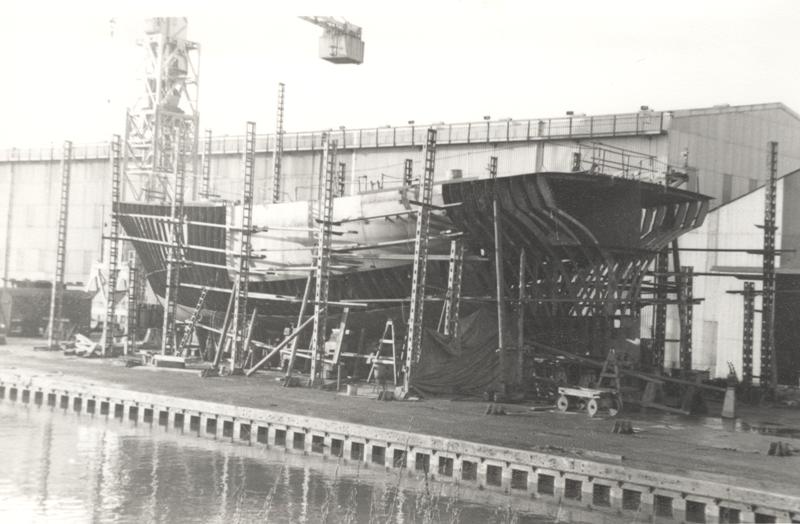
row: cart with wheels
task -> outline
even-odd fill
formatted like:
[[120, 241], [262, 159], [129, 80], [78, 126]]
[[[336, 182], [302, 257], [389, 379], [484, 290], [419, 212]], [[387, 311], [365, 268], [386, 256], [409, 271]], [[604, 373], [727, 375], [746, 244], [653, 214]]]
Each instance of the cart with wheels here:
[[588, 415], [592, 418], [600, 410], [606, 411], [609, 416], [615, 416], [621, 408], [621, 401], [616, 391], [612, 389], [597, 389], [581, 387], [558, 387], [559, 396], [557, 403], [557, 408], [564, 413], [571, 409], [576, 410], [585, 409]]

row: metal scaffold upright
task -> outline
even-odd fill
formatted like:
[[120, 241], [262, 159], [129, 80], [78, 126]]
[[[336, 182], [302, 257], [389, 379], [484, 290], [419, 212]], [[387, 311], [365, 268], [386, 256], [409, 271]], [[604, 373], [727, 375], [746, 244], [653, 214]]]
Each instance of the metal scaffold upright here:
[[201, 189], [198, 197], [205, 199], [211, 199], [211, 165], [212, 143], [212, 132], [210, 129], [205, 131], [204, 145], [202, 161], [202, 170]]
[[448, 270], [448, 284], [443, 311], [443, 319], [441, 331], [444, 335], [451, 336], [457, 340], [463, 269], [464, 248], [462, 239], [458, 238], [450, 241], [450, 250]]
[[340, 197], [345, 196], [346, 188], [346, 165], [343, 161], [338, 164], [337, 183], [337, 187], [336, 196]]
[[131, 257], [128, 261], [128, 284], [127, 295], [128, 305], [126, 334], [128, 343], [127, 352], [132, 354], [136, 349], [136, 333], [138, 325], [138, 313], [137, 300], [139, 284], [137, 274], [135, 258]]
[[313, 328], [311, 342], [311, 357], [310, 382], [311, 387], [317, 385], [321, 371], [327, 327], [328, 305], [328, 295], [330, 275], [330, 269], [331, 243], [333, 231], [333, 212], [334, 186], [337, 146], [337, 142], [332, 140], [326, 135], [324, 139], [324, 177], [322, 181], [322, 191], [320, 203], [320, 212], [318, 220], [319, 228], [317, 242], [315, 307]]
[[754, 282], [745, 282], [743, 294], [744, 301], [743, 324], [742, 372], [742, 382], [746, 384], [752, 384], [753, 372], [753, 353], [754, 331], [755, 295], [755, 286]]
[[678, 285], [678, 298], [679, 318], [681, 326], [680, 330], [679, 365], [681, 370], [687, 372], [692, 370], [692, 339], [693, 317], [693, 268], [690, 266], [682, 266], [679, 274], [675, 274]]
[[185, 157], [183, 149], [185, 133], [177, 133], [176, 152], [174, 156], [175, 163], [173, 184], [174, 190], [171, 200], [170, 211], [170, 220], [167, 227], [169, 244], [165, 249], [166, 269], [166, 285], [163, 320], [161, 354], [165, 355], [176, 350], [177, 344], [176, 314], [178, 305], [178, 292], [180, 285], [180, 267], [182, 262], [184, 241], [183, 234], [183, 211], [185, 184]]
[[253, 225], [252, 221], [256, 130], [254, 122], [247, 122], [246, 126], [245, 149], [242, 161], [243, 179], [243, 196], [241, 208], [241, 225], [239, 263], [236, 286], [236, 294], [234, 306], [234, 318], [233, 333], [234, 337], [231, 354], [231, 370], [242, 368], [244, 355], [247, 350], [246, 343], [248, 336], [248, 299], [250, 268], [252, 249], [252, 235]]
[[186, 169], [194, 182], [197, 171], [198, 125], [199, 45], [186, 39], [187, 23], [186, 18], [155, 18], [147, 20], [144, 38], [139, 42], [144, 54], [141, 73], [142, 87], [139, 98], [128, 110], [126, 119], [123, 173], [125, 184], [123, 191], [129, 190], [127, 200], [170, 202], [174, 191], [170, 184], [174, 170], [177, 133], [185, 133], [185, 150], [189, 158]]
[[48, 342], [47, 347], [54, 348], [62, 335], [62, 314], [63, 292], [65, 272], [67, 234], [71, 163], [72, 157], [72, 142], [65, 140], [62, 151], [61, 170], [62, 174], [60, 191], [58, 223], [57, 228], [57, 244], [54, 276], [52, 285], [48, 329]]
[[119, 218], [117, 208], [120, 200], [121, 164], [121, 139], [119, 135], [114, 135], [110, 144], [111, 184], [111, 218], [109, 226], [109, 261], [106, 296], [106, 313], [103, 331], [103, 356], [109, 355], [113, 344], [116, 306], [115, 296], [119, 271], [119, 241], [118, 237], [119, 231]]
[[775, 357], [774, 331], [775, 309], [775, 288], [776, 284], [775, 263], [776, 205], [777, 155], [778, 143], [773, 141], [768, 144], [769, 149], [768, 160], [768, 179], [765, 189], [765, 205], [763, 231], [763, 279], [761, 329], [761, 359], [760, 382], [762, 387], [774, 392], [777, 384], [777, 365]]
[[277, 203], [281, 201], [282, 193], [282, 168], [283, 138], [284, 132], [283, 128], [284, 116], [284, 95], [285, 85], [279, 82], [278, 89], [278, 97], [276, 117], [276, 124], [275, 147], [273, 157], [273, 174], [272, 197], [272, 202]]
[[413, 159], [404, 159], [403, 184], [404, 187], [410, 187], [413, 183]]
[[666, 327], [667, 320], [668, 284], [669, 259], [668, 254], [668, 248], [666, 247], [657, 253], [655, 268], [656, 273], [654, 281], [655, 287], [655, 304], [653, 334], [653, 359], [652, 364], [655, 372], [659, 374], [663, 373], [665, 365]]
[[406, 395], [410, 392], [414, 368], [420, 359], [423, 330], [423, 318], [430, 225], [430, 208], [432, 200], [433, 183], [435, 166], [436, 146], [437, 131], [430, 127], [427, 132], [427, 139], [424, 154], [424, 172], [421, 182], [421, 189], [420, 194], [421, 200], [417, 214], [412, 279], [411, 300], [405, 346], [405, 354], [403, 388]]

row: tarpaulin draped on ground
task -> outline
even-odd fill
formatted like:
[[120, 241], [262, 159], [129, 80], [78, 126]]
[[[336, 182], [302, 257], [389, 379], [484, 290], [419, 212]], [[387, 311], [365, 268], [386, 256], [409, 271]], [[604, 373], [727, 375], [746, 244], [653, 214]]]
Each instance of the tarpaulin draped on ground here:
[[412, 375], [412, 385], [423, 394], [441, 394], [464, 393], [480, 394], [490, 388], [495, 382], [498, 369], [497, 336], [497, 325], [496, 316], [491, 308], [484, 308], [459, 319], [458, 340], [456, 341], [439, 333], [433, 329], [426, 329], [423, 338], [421, 358]]

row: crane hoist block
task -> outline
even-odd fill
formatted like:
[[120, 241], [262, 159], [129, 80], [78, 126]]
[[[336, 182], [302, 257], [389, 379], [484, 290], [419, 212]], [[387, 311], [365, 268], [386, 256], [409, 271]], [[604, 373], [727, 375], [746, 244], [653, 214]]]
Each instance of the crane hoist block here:
[[335, 31], [326, 30], [319, 39], [319, 57], [336, 64], [362, 64], [364, 56], [364, 41], [355, 35], [347, 34]]

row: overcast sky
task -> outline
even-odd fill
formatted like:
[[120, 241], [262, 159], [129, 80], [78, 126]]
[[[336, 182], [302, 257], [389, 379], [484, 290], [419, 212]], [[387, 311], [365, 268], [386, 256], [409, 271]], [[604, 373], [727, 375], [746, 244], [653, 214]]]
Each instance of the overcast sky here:
[[[145, 16], [185, 15], [189, 20], [189, 38], [200, 44], [200, 125], [219, 134], [242, 134], [246, 120], [256, 120], [258, 132], [274, 131], [277, 82], [286, 83], [286, 130], [299, 131], [324, 128], [401, 125], [412, 119], [418, 123], [471, 121], [490, 115], [495, 119], [559, 116], [568, 110], [590, 114], [635, 111], [641, 105], [665, 109], [781, 101], [800, 111], [800, 4], [792, 1], [700, 1], [623, 2], [406, 0], [402, 2], [286, 2], [282, 8], [259, 2], [180, 3], [147, 1], [135, 2], [5, 2], [0, 23], [0, 50], [3, 75], [0, 87], [0, 147], [37, 145], [71, 139], [77, 142], [107, 140], [110, 134], [123, 132], [124, 109], [134, 101], [140, 52], [135, 43]], [[333, 65], [317, 57], [320, 28], [296, 18], [298, 14], [338, 15], [362, 27], [366, 45], [363, 65]]]

